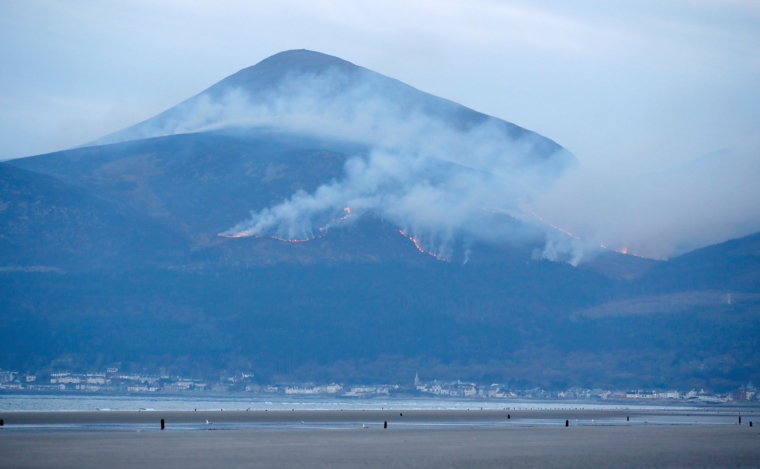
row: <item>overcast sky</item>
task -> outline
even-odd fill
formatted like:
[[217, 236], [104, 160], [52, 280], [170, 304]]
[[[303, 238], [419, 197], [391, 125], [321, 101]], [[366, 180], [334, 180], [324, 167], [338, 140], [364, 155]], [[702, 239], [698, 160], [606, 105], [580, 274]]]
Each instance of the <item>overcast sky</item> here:
[[586, 169], [623, 173], [660, 170], [726, 147], [758, 148], [760, 143], [760, 2], [753, 0], [640, 0], [633, 2], [583, 1], [321, 1], [281, 0], [277, 2], [233, 1], [46, 1], [0, 2], [0, 158], [5, 159], [70, 148], [157, 114], [229, 75], [282, 50], [304, 48], [331, 54], [403, 81], [418, 88], [547, 135], [574, 153]]

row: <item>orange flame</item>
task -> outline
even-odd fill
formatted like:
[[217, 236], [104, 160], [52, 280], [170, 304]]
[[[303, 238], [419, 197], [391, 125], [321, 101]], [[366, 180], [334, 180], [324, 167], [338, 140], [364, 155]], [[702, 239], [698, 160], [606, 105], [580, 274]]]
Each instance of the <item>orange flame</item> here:
[[543, 223], [558, 231], [559, 231], [575, 239], [581, 240], [579, 237], [566, 230], [562, 228], [552, 224], [546, 221], [533, 211], [529, 209], [522, 209], [523, 213], [528, 213]]
[[304, 239], [287, 239], [274, 236], [271, 236], [272, 239], [275, 239], [279, 241], [295, 243], [307, 242], [312, 240], [316, 238], [315, 237]]
[[218, 236], [226, 238], [237, 238], [250, 237], [254, 237], [258, 238], [260, 236], [254, 235], [247, 235], [242, 232], [239, 233], [231, 234], [230, 235], [222, 233], [219, 233]]
[[399, 233], [403, 236], [412, 241], [417, 250], [422, 253], [425, 253], [437, 259], [438, 260], [446, 262], [450, 262], [450, 260], [438, 255], [431, 251], [425, 251], [422, 247], [417, 239], [413, 237], [406, 234], [403, 230], [399, 230]]

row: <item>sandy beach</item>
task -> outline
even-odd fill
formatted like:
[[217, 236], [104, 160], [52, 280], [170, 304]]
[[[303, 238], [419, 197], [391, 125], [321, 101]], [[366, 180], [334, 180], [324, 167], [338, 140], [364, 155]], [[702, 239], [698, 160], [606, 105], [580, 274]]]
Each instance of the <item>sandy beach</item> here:
[[[673, 411], [645, 411], [630, 409], [618, 411], [550, 410], [513, 411], [383, 411], [163, 412], [21, 412], [2, 415], [5, 425], [0, 432], [0, 452], [4, 468], [78, 467], [142, 468], [235, 467], [280, 468], [285, 467], [344, 468], [433, 467], [437, 468], [570, 467], [760, 467], [760, 427], [747, 425], [755, 413], [742, 409], [742, 425], [735, 410]], [[166, 430], [160, 431], [160, 418], [165, 420]]]
[[411, 428], [327, 430], [311, 429], [253, 429], [233, 431], [171, 432], [60, 432], [6, 433], [0, 437], [0, 451], [5, 468], [143, 468], [246, 467], [269, 468], [298, 467], [327, 468], [475, 468], [576, 467], [580, 468], [609, 467], [760, 467], [760, 431], [746, 426], [655, 427], [547, 427], [503, 428]]

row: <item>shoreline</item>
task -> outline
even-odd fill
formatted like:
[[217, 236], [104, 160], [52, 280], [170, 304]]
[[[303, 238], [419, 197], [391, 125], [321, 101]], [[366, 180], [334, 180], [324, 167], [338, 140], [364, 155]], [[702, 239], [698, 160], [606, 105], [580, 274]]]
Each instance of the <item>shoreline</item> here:
[[[401, 396], [381, 397], [375, 396], [291, 395], [265, 394], [241, 392], [237, 393], [189, 392], [181, 393], [165, 393], [87, 392], [73, 391], [61, 392], [0, 390], [0, 405], [4, 399], [37, 399], [51, 401], [58, 399], [62, 401], [95, 401], [113, 398], [120, 401], [173, 402], [184, 400], [190, 408], [192, 402], [215, 401], [221, 402], [230, 401], [251, 404], [243, 408], [265, 404], [274, 405], [323, 403], [331, 408], [313, 410], [326, 410], [342, 404], [355, 409], [357, 404], [366, 404], [367, 408], [391, 406], [395, 403], [439, 404], [435, 407], [428, 407], [422, 404], [421, 409], [447, 409], [446, 404], [451, 404], [453, 409], [477, 408], [482, 407], [497, 408], [522, 406], [534, 408], [549, 407], [565, 408], [570, 407], [609, 408], [652, 408], [715, 409], [719, 410], [733, 408], [760, 409], [760, 401], [738, 401], [715, 403], [695, 400], [651, 399], [526, 399], [469, 398], [440, 396]], [[101, 410], [97, 409], [50, 409], [50, 411]], [[404, 408], [414, 409], [416, 407], [407, 405]]]
[[426, 409], [344, 410], [222, 410], [174, 410], [104, 411], [60, 411], [42, 412], [34, 411], [0, 412], [6, 430], [32, 426], [46, 426], [53, 430], [56, 426], [99, 425], [157, 425], [162, 418], [168, 427], [175, 425], [204, 425], [208, 421], [217, 425], [296, 424], [333, 424], [364, 423], [413, 424], [532, 425], [564, 425], [566, 421], [575, 425], [650, 425], [662, 424], [685, 425], [728, 425], [738, 423], [741, 416], [744, 426], [753, 420], [760, 424], [760, 412], [738, 408], [712, 409], [638, 409], [629, 407], [625, 409], [514, 409], [430, 410]]

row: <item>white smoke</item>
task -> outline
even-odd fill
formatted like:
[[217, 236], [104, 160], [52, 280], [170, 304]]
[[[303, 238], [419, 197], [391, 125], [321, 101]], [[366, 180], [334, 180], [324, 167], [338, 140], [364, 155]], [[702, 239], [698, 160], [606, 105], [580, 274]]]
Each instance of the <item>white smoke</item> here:
[[346, 162], [344, 179], [321, 186], [312, 194], [300, 191], [281, 204], [252, 213], [251, 219], [237, 225], [224, 234], [228, 236], [264, 236], [269, 235], [288, 240], [305, 240], [323, 235], [330, 229], [347, 225], [368, 213], [376, 214], [398, 226], [403, 233], [415, 240], [421, 248], [443, 259], [452, 259], [456, 240], [480, 240], [492, 242], [505, 242], [521, 235], [519, 228], [512, 219], [523, 214], [518, 207], [525, 192], [510, 190], [510, 180], [486, 173], [448, 164], [423, 156], [376, 150], [366, 158], [356, 157]]
[[156, 126], [140, 129], [144, 136], [207, 131], [227, 128], [268, 127], [281, 131], [359, 143], [370, 149], [367, 154], [350, 158], [345, 165], [343, 179], [324, 184], [311, 194], [299, 191], [280, 204], [252, 212], [251, 218], [224, 232], [223, 236], [268, 236], [291, 241], [314, 239], [332, 229], [348, 225], [366, 214], [373, 214], [393, 223], [421, 249], [443, 259], [451, 259], [457, 249], [466, 262], [473, 241], [507, 244], [527, 236], [524, 221], [535, 226], [536, 222], [523, 208], [549, 188], [574, 158], [557, 146], [552, 154], [539, 151], [544, 139], [527, 131], [515, 138], [506, 133], [503, 121], [483, 117], [480, 122], [453, 123], [444, 116], [431, 115], [424, 104], [390, 99], [378, 92], [378, 87], [395, 94], [399, 91], [371, 74], [361, 74], [360, 79], [335, 71], [318, 75], [299, 75], [287, 79], [273, 92], [255, 94], [238, 89], [227, 90], [220, 96], [204, 95], [183, 104]]
[[760, 149], [752, 146], [745, 148], [734, 148], [715, 152], [662, 172], [626, 176], [597, 174], [577, 168], [569, 172], [552, 188], [534, 201], [535, 210], [584, 241], [587, 246], [603, 245], [607, 248], [657, 259], [666, 259], [691, 250], [760, 231]]
[[266, 127], [297, 134], [359, 143], [370, 149], [366, 154], [351, 156], [345, 166], [343, 179], [324, 184], [312, 193], [299, 191], [280, 204], [252, 211], [250, 218], [224, 232], [223, 236], [271, 236], [285, 240], [309, 240], [354, 222], [366, 214], [373, 214], [393, 223], [421, 249], [443, 259], [452, 259], [458, 249], [466, 262], [475, 242], [503, 244], [542, 236], [544, 245], [533, 257], [579, 264], [606, 248], [660, 259], [760, 229], [759, 153], [748, 151], [709, 158], [687, 167], [656, 175], [619, 178], [592, 174], [578, 167], [566, 173], [574, 158], [562, 150], [549, 155], [537, 150], [544, 142], [535, 134], [509, 135], [501, 121], [487, 117], [475, 123], [458, 121], [456, 116], [437, 115], [424, 104], [408, 99], [402, 84], [369, 72], [348, 73], [335, 70], [317, 75], [290, 76], [273, 89], [259, 90], [226, 89], [222, 94], [206, 93], [186, 102], [148, 126], [142, 125], [130, 130], [134, 138], [230, 128]]

